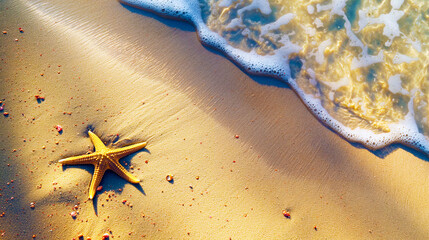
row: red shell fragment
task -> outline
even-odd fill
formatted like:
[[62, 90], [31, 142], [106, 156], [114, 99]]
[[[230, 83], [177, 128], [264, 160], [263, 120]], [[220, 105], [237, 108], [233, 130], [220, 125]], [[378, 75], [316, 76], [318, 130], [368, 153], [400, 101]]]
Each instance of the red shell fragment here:
[[39, 95], [35, 95], [36, 100], [44, 100], [45, 98]]
[[[63, 128], [59, 125], [56, 125], [55, 128], [56, 128], [58, 132], [62, 132]], [[97, 190], [98, 190], [98, 189], [97, 188]]]
[[291, 217], [289, 212], [285, 210], [283, 210], [282, 213], [286, 218], [290, 218]]

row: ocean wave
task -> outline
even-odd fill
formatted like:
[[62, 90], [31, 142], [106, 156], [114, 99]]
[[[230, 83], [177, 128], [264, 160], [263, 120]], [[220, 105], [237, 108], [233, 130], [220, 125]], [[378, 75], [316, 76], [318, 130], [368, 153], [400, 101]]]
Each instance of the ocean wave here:
[[393, 143], [400, 143], [429, 154], [429, 108], [427, 104], [429, 100], [429, 8], [424, 0], [405, 1], [401, 0], [382, 1], [358, 0], [351, 1], [341, 0], [324, 1], [320, 0], [305, 1], [299, 0], [292, 1], [246, 0], [236, 1], [226, 0], [120, 0], [124, 4], [154, 12], [163, 16], [188, 21], [194, 25], [201, 42], [223, 53], [250, 74], [265, 75], [274, 77], [288, 83], [315, 116], [325, 124], [351, 142], [358, 142], [371, 149], [378, 149]]

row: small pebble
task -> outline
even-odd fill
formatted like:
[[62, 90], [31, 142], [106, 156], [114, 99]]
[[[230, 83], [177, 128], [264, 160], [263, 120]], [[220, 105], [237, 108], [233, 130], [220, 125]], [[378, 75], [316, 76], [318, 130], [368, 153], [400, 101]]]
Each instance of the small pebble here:
[[235, 135], [235, 138], [238, 139], [239, 137], [239, 135]]
[[110, 234], [107, 233], [103, 234], [102, 238], [103, 240], [108, 239], [109, 239], [109, 235]]
[[77, 216], [77, 212], [74, 211], [70, 213], [71, 216], [74, 220]]
[[100, 191], [104, 188], [102, 186], [98, 186], [97, 189], [97, 191]]
[[166, 177], [166, 180], [169, 182], [173, 181], [174, 177], [173, 179], [173, 175], [168, 174]]
[[2, 31], [3, 34], [7, 34], [7, 31]]
[[289, 212], [285, 210], [282, 210], [282, 214], [287, 218], [290, 218], [291, 217]]
[[36, 100], [44, 100], [45, 98], [39, 95], [35, 95]]

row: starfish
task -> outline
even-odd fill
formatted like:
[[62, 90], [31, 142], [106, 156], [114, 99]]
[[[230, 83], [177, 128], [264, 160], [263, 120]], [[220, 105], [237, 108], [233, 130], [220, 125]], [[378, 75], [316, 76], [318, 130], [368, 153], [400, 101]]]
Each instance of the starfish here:
[[89, 194], [89, 199], [93, 199], [97, 188], [100, 183], [105, 172], [109, 169], [113, 171], [121, 177], [128, 181], [132, 183], [138, 183], [141, 181], [132, 175], [119, 163], [119, 159], [144, 148], [147, 144], [146, 142], [138, 143], [121, 148], [117, 149], [111, 149], [105, 146], [101, 139], [92, 132], [88, 131], [89, 136], [95, 148], [95, 152], [79, 156], [71, 157], [59, 160], [59, 164], [60, 163], [64, 165], [87, 164], [93, 164], [95, 168], [93, 177], [90, 185]]

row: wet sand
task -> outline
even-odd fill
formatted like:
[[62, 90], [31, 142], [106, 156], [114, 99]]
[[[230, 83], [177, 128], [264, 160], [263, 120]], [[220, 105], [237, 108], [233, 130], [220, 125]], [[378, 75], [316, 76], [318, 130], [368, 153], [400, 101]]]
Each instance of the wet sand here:
[[[200, 44], [191, 25], [161, 18], [149, 13], [127, 7], [114, 0], [68, 2], [59, 0], [39, 1], [7, 0], [0, 3], [2, 30], [8, 33], [1, 35], [0, 96], [8, 116], [0, 115], [0, 239], [56, 239], [72, 239], [83, 233], [85, 238], [100, 239], [105, 232], [115, 239], [282, 239], [423, 239], [428, 236], [429, 212], [429, 163], [427, 158], [403, 148], [391, 147], [374, 152], [349, 143], [325, 127], [311, 115], [295, 94], [286, 85], [270, 79], [248, 76], [227, 59]], [[93, 166], [60, 166], [59, 159], [92, 151], [92, 145], [86, 133], [90, 128], [109, 146], [114, 148], [141, 141], [148, 141], [146, 149], [123, 159], [121, 163], [137, 177], [142, 180], [140, 184], [131, 184], [109, 171], [100, 183], [103, 187], [93, 201], [88, 200], [88, 188], [93, 172]], [[165, 181], [166, 174], [174, 175], [174, 183]], [[291, 218], [283, 217], [282, 210], [289, 211]], [[62, 135], [55, 128], [56, 124], [63, 127]], [[69, 215], [74, 211], [78, 213], [75, 219]], [[45, 99], [37, 101], [36, 94]]]

